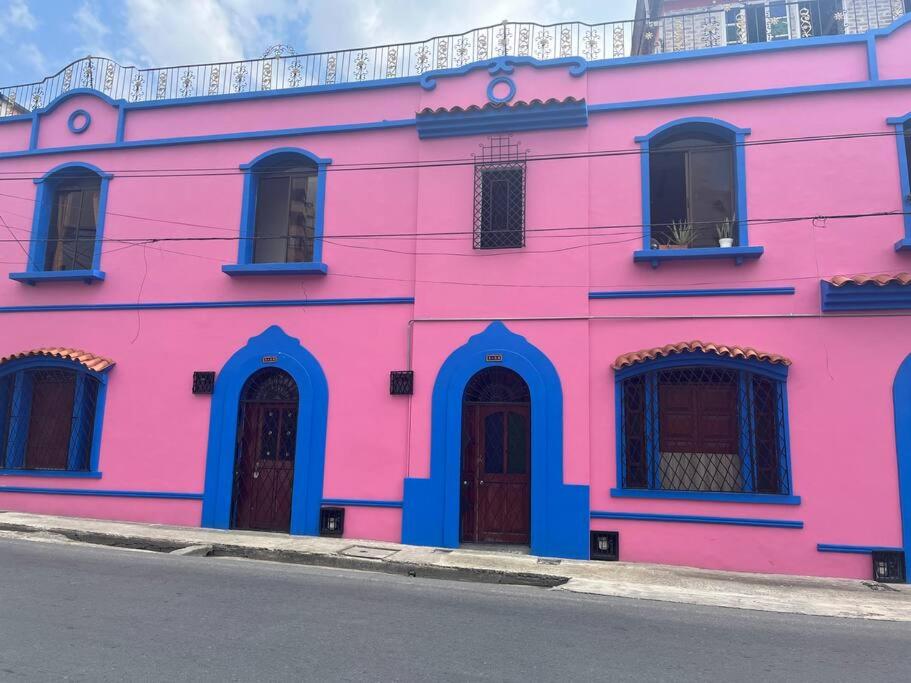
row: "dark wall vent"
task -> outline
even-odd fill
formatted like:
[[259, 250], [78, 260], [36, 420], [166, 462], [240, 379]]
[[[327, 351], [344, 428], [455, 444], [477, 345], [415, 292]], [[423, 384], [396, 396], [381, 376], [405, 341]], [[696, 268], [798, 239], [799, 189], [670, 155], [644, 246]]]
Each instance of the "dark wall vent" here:
[[192, 394], [213, 394], [216, 374], [214, 371], [194, 371], [193, 375]]
[[590, 556], [592, 560], [613, 561], [619, 560], [619, 532], [613, 531], [590, 531], [590, 537], [591, 541], [590, 548]]
[[327, 536], [342, 537], [344, 528], [344, 508], [334, 507], [325, 507], [320, 509], [320, 536]]
[[414, 371], [390, 371], [390, 395], [413, 395]]
[[873, 551], [872, 554], [874, 579], [879, 582], [886, 583], [904, 583], [906, 579], [906, 573], [905, 554], [901, 551]]

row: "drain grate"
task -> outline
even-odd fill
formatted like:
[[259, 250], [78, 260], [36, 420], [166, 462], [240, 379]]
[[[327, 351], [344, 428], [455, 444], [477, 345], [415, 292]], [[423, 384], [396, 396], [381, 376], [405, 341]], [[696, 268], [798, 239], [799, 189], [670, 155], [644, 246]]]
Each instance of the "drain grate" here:
[[360, 546], [352, 546], [341, 551], [340, 554], [346, 556], [380, 560], [388, 557], [398, 551], [388, 549]]

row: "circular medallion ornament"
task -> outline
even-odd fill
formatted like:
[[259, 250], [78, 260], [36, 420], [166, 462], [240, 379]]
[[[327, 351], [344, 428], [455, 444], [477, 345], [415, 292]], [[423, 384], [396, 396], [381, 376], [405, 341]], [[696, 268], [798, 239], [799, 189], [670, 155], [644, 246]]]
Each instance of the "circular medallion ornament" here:
[[487, 96], [490, 102], [498, 104], [506, 103], [512, 100], [516, 93], [516, 86], [513, 80], [509, 77], [501, 76], [491, 80], [487, 88]]
[[86, 111], [81, 109], [77, 109], [70, 114], [67, 121], [67, 126], [70, 131], [75, 134], [81, 134], [88, 128], [91, 122], [91, 115]]

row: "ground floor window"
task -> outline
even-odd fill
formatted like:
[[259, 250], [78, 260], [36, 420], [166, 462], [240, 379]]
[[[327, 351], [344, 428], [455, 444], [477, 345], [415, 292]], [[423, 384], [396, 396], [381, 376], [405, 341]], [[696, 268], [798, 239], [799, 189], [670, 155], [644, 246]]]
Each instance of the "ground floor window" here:
[[707, 366], [693, 366], [644, 371], [620, 380], [621, 479], [623, 489], [790, 494], [790, 479], [787, 453], [784, 381], [744, 370]]

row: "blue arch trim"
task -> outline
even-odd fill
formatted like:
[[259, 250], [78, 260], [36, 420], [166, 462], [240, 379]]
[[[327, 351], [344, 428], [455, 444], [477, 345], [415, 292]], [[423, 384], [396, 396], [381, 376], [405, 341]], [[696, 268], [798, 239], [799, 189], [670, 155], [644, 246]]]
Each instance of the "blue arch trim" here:
[[239, 400], [244, 383], [255, 372], [264, 367], [276, 367], [290, 374], [298, 385], [299, 400], [290, 533], [313, 535], [318, 533], [320, 504], [322, 497], [328, 398], [328, 383], [319, 362], [297, 339], [288, 336], [279, 326], [272, 326], [253, 338], [230, 358], [218, 375], [212, 400], [205, 484], [202, 511], [202, 526], [223, 529], [230, 529]]
[[[758, 258], [762, 252], [761, 248], [749, 250], [745, 152], [744, 142], [751, 129], [739, 127], [719, 119], [707, 117], [685, 117], [666, 123], [644, 136], [636, 136], [635, 141], [639, 143], [642, 152], [640, 156], [643, 228], [643, 249], [635, 253], [634, 259], [638, 261], [650, 261], [655, 268], [661, 260], [692, 258], [712, 258], [731, 257], [739, 264], [746, 258]], [[733, 145], [734, 153], [735, 216], [737, 221], [738, 239], [737, 246], [730, 249], [695, 249], [665, 253], [652, 249], [651, 223], [650, 168], [649, 152], [652, 146], [659, 144], [671, 134], [694, 132], [712, 135]]]
[[[326, 167], [332, 163], [332, 159], [320, 157], [305, 149], [296, 147], [280, 147], [263, 152], [248, 163], [241, 164], [239, 168], [245, 172], [242, 201], [238, 263], [223, 266], [222, 271], [229, 275], [277, 275], [288, 274], [293, 275], [312, 274], [321, 275], [327, 273], [327, 267], [322, 261], [326, 182]], [[300, 263], [253, 263], [255, 228], [256, 206], [258, 187], [257, 171], [268, 168], [271, 163], [282, 156], [286, 157], [291, 155], [302, 157], [308, 165], [315, 166], [317, 173], [317, 192], [315, 212], [313, 257], [312, 262]]]
[[902, 534], [902, 546], [905, 553], [906, 561], [911, 560], [911, 354], [900, 365], [893, 386], [893, 393], [899, 493]]
[[[113, 174], [105, 172], [93, 164], [79, 161], [73, 161], [57, 165], [41, 177], [33, 180], [36, 185], [36, 193], [29, 253], [25, 271], [9, 273], [9, 278], [32, 285], [45, 281], [81, 280], [87, 283], [103, 280], [105, 275], [101, 268], [101, 259], [109, 184]], [[100, 180], [98, 212], [91, 270], [51, 271], [45, 270], [45, 262], [51, 218], [57, 184], [80, 175], [96, 175]]]
[[432, 400], [431, 457], [429, 478], [406, 478], [404, 488], [402, 543], [457, 548], [460, 542], [460, 491], [462, 404], [464, 389], [470, 378], [480, 370], [492, 366], [487, 357], [494, 353], [498, 364], [517, 372], [529, 386], [531, 398], [531, 551], [536, 555], [583, 559], [589, 558], [589, 486], [563, 483], [563, 397], [559, 375], [548, 358], [524, 338], [512, 332], [501, 322], [495, 322], [450, 355], [441, 367], [434, 385]]

